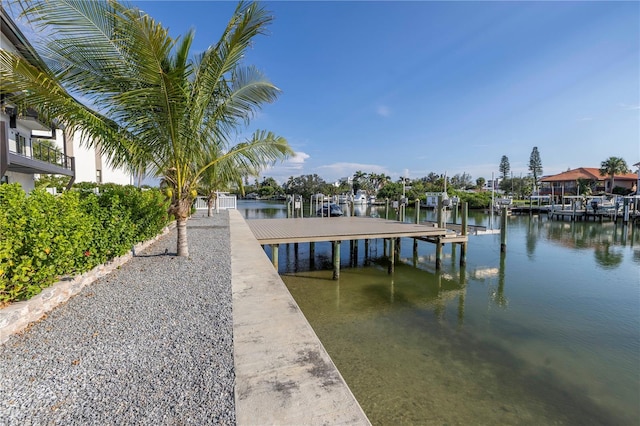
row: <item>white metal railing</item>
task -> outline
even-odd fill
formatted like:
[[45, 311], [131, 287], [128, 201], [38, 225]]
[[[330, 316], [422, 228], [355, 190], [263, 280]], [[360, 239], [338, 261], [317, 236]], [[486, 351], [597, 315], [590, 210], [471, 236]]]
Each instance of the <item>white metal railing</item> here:
[[[227, 193], [218, 193], [213, 208], [217, 211], [222, 210], [233, 209], [237, 209], [237, 199], [236, 195], [230, 195]], [[197, 210], [204, 210], [208, 209], [207, 198], [202, 196], [198, 196], [195, 201], [194, 206]]]
[[216, 210], [220, 210], [235, 209], [237, 208], [237, 199], [236, 195], [219, 194], [216, 199]]
[[197, 210], [203, 210], [208, 208], [207, 204], [207, 200], [206, 197], [200, 196], [198, 196], [195, 201], [194, 206], [196, 209]]

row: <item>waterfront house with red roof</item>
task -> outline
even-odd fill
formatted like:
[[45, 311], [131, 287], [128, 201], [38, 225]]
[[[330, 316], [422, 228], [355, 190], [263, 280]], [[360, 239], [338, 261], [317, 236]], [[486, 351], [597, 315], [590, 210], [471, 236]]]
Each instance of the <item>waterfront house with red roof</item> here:
[[[578, 195], [578, 185], [579, 179], [584, 179], [592, 182], [591, 186], [594, 194], [601, 193], [612, 193], [613, 188], [610, 188], [610, 176], [601, 176], [598, 168], [580, 167], [556, 175], [546, 176], [541, 179], [540, 195], [544, 195], [553, 194]], [[628, 192], [632, 192], [637, 190], [638, 173], [627, 173], [614, 176], [614, 186], [624, 188]]]

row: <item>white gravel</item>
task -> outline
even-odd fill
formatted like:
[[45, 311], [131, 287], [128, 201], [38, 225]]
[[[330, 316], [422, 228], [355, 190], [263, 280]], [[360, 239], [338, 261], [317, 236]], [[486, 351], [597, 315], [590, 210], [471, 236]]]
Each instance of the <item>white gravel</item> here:
[[188, 223], [190, 258], [175, 257], [176, 229], [172, 231], [118, 270], [86, 287], [79, 294], [19, 335], [11, 337], [0, 349], [0, 425], [89, 424], [112, 425], [235, 424], [231, 280], [228, 216], [225, 212], [207, 218], [199, 211]]

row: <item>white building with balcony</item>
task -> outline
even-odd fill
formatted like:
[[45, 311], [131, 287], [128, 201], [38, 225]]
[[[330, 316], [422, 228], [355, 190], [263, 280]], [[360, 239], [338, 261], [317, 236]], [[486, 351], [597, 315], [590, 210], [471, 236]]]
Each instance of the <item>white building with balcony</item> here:
[[[110, 167], [106, 157], [101, 154], [99, 148], [89, 148], [87, 143], [81, 139], [81, 132], [71, 133], [39, 120], [36, 110], [19, 111], [16, 105], [11, 102], [11, 93], [0, 93], [0, 183], [19, 183], [28, 192], [34, 188], [36, 178], [41, 174], [67, 175], [71, 177], [71, 182], [88, 182], [129, 184], [133, 183], [131, 175], [125, 171]], [[0, 4], [0, 49], [19, 54], [29, 61], [36, 62], [37, 54], [17, 25]]]

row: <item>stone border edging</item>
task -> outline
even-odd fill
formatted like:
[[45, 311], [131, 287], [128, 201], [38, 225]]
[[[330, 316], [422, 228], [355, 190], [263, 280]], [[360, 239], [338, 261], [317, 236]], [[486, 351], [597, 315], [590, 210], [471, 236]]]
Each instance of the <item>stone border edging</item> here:
[[176, 225], [175, 221], [165, 227], [162, 232], [152, 239], [136, 244], [129, 253], [115, 258], [80, 275], [59, 281], [44, 289], [40, 293], [28, 300], [13, 303], [4, 308], [0, 309], [0, 344], [4, 344], [12, 335], [20, 332], [27, 328], [29, 324], [38, 321], [46, 314], [78, 293], [86, 286], [123, 265], [131, 259], [135, 253], [144, 250], [163, 236], [169, 233]]

